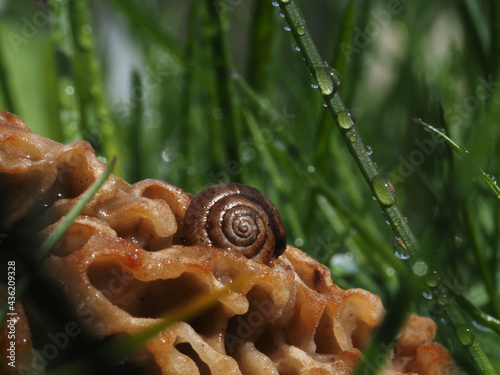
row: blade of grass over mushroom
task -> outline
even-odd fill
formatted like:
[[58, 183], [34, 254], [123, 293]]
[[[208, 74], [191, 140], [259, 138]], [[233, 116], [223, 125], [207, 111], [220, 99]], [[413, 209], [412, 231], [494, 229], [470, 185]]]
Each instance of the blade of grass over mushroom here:
[[[38, 259], [36, 260], [40, 263], [48, 256], [55, 246], [61, 239], [72, 224], [98, 191], [108, 178], [112, 172], [117, 158], [113, 158], [102, 174], [99, 177], [87, 190], [71, 209], [66, 216], [62, 219], [60, 223], [41, 245], [37, 253]], [[29, 274], [25, 274], [17, 283], [16, 288], [16, 300], [20, 299], [24, 293], [29, 283], [30, 279]], [[7, 299], [0, 310], [0, 322], [4, 322], [8, 309]]]
[[[226, 285], [210, 293], [206, 293], [194, 298], [189, 302], [177, 308], [158, 319], [156, 323], [139, 332], [134, 334], [129, 337], [120, 339], [109, 344], [98, 350], [102, 350], [101, 356], [107, 359], [106, 365], [111, 367], [117, 365], [123, 361], [124, 356], [128, 356], [149, 340], [156, 336], [176, 322], [182, 321], [187, 322], [203, 313], [212, 307], [219, 301], [232, 293], [238, 293], [240, 289], [254, 277], [253, 273], [239, 277], [233, 281], [230, 285]], [[72, 374], [86, 363], [88, 357], [83, 357], [76, 361], [48, 373], [48, 375], [55, 375]]]

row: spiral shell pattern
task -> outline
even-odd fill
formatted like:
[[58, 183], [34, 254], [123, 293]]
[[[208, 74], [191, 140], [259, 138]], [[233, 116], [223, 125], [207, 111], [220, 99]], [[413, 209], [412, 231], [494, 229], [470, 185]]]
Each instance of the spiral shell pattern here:
[[245, 185], [234, 183], [222, 183], [205, 189], [193, 199], [184, 218], [182, 239], [186, 245], [199, 245], [215, 247], [240, 252], [248, 258], [267, 265], [273, 257], [278, 257], [286, 248], [286, 235], [280, 215], [272, 203], [259, 190]]

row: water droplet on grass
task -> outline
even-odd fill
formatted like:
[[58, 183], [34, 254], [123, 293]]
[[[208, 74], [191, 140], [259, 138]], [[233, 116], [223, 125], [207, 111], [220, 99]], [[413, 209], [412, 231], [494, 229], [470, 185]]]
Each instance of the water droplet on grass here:
[[347, 130], [353, 127], [355, 123], [355, 118], [353, 114], [349, 111], [341, 111], [338, 115], [338, 120], [340, 127], [346, 130]]
[[349, 135], [349, 139], [351, 142], [355, 142], [357, 139], [358, 138], [356, 133], [352, 133]]
[[372, 184], [374, 192], [379, 202], [383, 205], [387, 207], [393, 206], [396, 201], [396, 195], [394, 189], [388, 180], [380, 175], [376, 175], [372, 180]]
[[428, 285], [432, 288], [434, 288], [438, 286], [440, 282], [440, 279], [436, 272], [434, 272], [426, 278], [426, 281]]
[[[410, 258], [410, 254], [404, 242], [398, 237], [397, 237], [393, 239], [392, 238], [393, 250], [396, 257], [402, 260], [405, 260]], [[424, 263], [425, 267], [425, 271], [419, 268], [419, 271], [424, 273], [422, 275], [426, 273], [427, 271], [427, 267]], [[421, 263], [423, 262], [418, 262], [415, 264]], [[415, 269], [414, 267], [414, 272], [416, 272]]]
[[290, 2], [290, 0], [280, 0], [281, 3], [286, 4]]
[[291, 31], [291, 28], [287, 25], [285, 25], [284, 28], [285, 31]]
[[438, 302], [441, 306], [445, 306], [450, 304], [451, 302], [451, 300], [447, 293], [444, 291], [440, 293], [437, 298]]
[[456, 327], [456, 331], [461, 343], [466, 347], [468, 347], [472, 346], [475, 340], [475, 336], [473, 332], [464, 324], [460, 324]]
[[330, 95], [336, 92], [340, 86], [340, 77], [337, 71], [331, 67], [327, 65], [321, 66], [316, 67], [316, 80], [318, 83], [320, 88], [323, 95]]
[[366, 151], [367, 155], [370, 155], [368, 156], [372, 155], [373, 151], [372, 147], [370, 146], [366, 146]]
[[424, 292], [426, 291], [422, 292], [422, 296], [427, 299], [432, 300], [433, 298], [432, 294], [429, 292]]

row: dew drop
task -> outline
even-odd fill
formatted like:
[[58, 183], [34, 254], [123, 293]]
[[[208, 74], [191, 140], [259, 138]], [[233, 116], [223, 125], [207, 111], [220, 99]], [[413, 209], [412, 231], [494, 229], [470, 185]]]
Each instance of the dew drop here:
[[369, 156], [373, 154], [373, 150], [371, 146], [366, 146], [366, 149], [365, 147], [367, 155], [369, 155]]
[[295, 45], [294, 48], [295, 51], [300, 52], [301, 50], [301, 48], [297, 45]]
[[280, 3], [286, 4], [290, 2], [290, 0], [279, 0], [282, 2]]
[[279, 5], [278, 1], [272, 1], [272, 5], [275, 7], [279, 7]]
[[316, 76], [316, 80], [318, 83], [320, 88], [323, 95], [330, 95], [336, 92], [340, 86], [340, 77], [337, 71], [331, 67], [327, 65], [323, 66], [317, 66], [315, 72]]
[[279, 16], [282, 18], [286, 17], [285, 16], [283, 12], [279, 12]]
[[394, 251], [395, 256], [399, 259], [404, 260], [406, 260], [410, 258], [410, 255], [408, 254], [402, 253], [404, 252]]
[[394, 189], [388, 180], [380, 175], [376, 175], [372, 180], [372, 184], [375, 195], [378, 201], [383, 205], [387, 207], [393, 206], [396, 201], [396, 197]]
[[429, 292], [424, 292], [426, 291], [422, 292], [422, 296], [427, 299], [430, 300], [434, 299], [433, 298], [432, 294]]
[[313, 173], [315, 172], [315, 167], [311, 165], [309, 167], [308, 165], [308, 169], [307, 167], [308, 172]]
[[450, 302], [451, 302], [449, 297], [447, 293], [443, 291], [441, 294], [440, 292], [437, 298], [438, 302], [441, 306], [445, 306], [450, 304]]
[[395, 227], [399, 227], [401, 225], [401, 221], [399, 219], [395, 219], [394, 221], [394, 225]]
[[315, 89], [317, 89], [319, 87], [317, 82], [314, 80], [311, 82], [311, 87]]
[[67, 86], [65, 89], [65, 93], [68, 95], [73, 95], [75, 91], [74, 89], [75, 88], [71, 86]]
[[352, 133], [349, 135], [349, 139], [351, 142], [355, 142], [357, 139], [358, 138], [356, 133]]
[[287, 25], [285, 25], [284, 28], [285, 31], [291, 31], [291, 28]]
[[351, 112], [349, 111], [344, 111], [346, 110], [339, 112], [338, 117], [338, 122], [341, 128], [348, 130], [349, 129], [353, 127], [355, 123], [355, 118]]
[[294, 245], [300, 247], [301, 245], [302, 247], [304, 243], [303, 239], [299, 238], [297, 238], [296, 240], [295, 238]]
[[410, 255], [408, 250], [404, 242], [398, 237], [397, 237], [393, 239], [392, 238], [393, 249], [395, 256], [400, 259], [405, 260], [410, 258]]
[[428, 285], [432, 288], [434, 288], [438, 286], [440, 282], [440, 279], [436, 272], [434, 272], [426, 278], [426, 281]]
[[460, 341], [465, 347], [469, 347], [472, 346], [475, 340], [475, 336], [473, 332], [464, 324], [460, 324], [456, 327], [456, 331]]
[[306, 33], [306, 28], [303, 26], [298, 26], [296, 29], [297, 34], [301, 36], [305, 35]]

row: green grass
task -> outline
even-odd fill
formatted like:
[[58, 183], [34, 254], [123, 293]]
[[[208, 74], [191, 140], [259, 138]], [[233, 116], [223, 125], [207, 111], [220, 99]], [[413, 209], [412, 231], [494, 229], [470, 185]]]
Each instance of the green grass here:
[[[486, 354], [496, 371], [500, 371], [500, 342], [498, 324], [500, 317], [500, 211], [498, 189], [490, 175], [499, 177], [499, 101], [500, 5], [495, 0], [425, 1], [296, 1], [319, 55], [304, 62], [302, 53], [311, 48], [300, 45], [300, 33], [283, 30], [290, 25], [267, 0], [156, 1], [117, 0], [102, 2], [71, 1], [67, 7], [53, 6], [49, 24], [47, 9], [36, 3], [21, 3], [9, 0], [0, 15], [0, 108], [19, 114], [34, 131], [61, 142], [87, 138], [103, 158], [119, 157], [115, 172], [130, 183], [145, 178], [159, 178], [196, 194], [208, 185], [224, 181], [240, 182], [260, 188], [277, 206], [286, 224], [288, 241], [330, 267], [334, 281], [342, 287], [362, 287], [380, 295], [386, 305], [404, 315], [408, 310], [430, 315], [439, 325], [439, 339], [469, 373], [491, 373], [480, 361]], [[343, 105], [331, 96], [324, 98], [308, 68], [315, 72], [319, 61], [336, 69], [342, 82], [336, 95], [356, 118], [356, 143], [335, 124]], [[373, 201], [372, 178], [380, 173], [395, 187], [398, 211]], [[463, 159], [434, 129], [443, 129], [453, 142], [469, 151]], [[410, 283], [413, 297], [404, 309], [395, 299]], [[423, 287], [432, 271], [438, 271], [440, 283]], [[463, 333], [464, 326], [476, 336], [469, 346]], [[406, 247], [412, 256], [409, 260], [398, 259], [392, 252], [406, 253]], [[432, 301], [419, 296], [423, 290], [434, 294]], [[411, 120], [419, 117], [429, 128]]]

